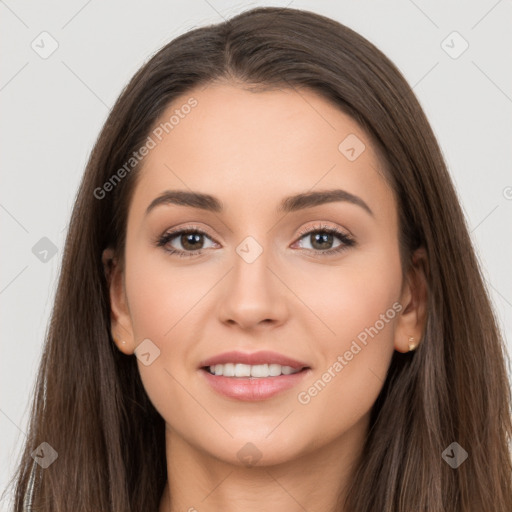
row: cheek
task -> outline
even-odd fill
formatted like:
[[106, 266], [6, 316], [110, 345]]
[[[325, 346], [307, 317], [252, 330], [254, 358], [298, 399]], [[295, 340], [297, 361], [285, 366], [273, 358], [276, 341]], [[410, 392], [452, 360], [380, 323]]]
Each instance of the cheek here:
[[133, 333], [136, 345], [149, 338], [158, 348], [160, 354], [151, 365], [146, 366], [138, 361], [139, 372], [147, 393], [156, 408], [164, 418], [172, 418], [171, 407], [193, 408], [195, 403], [186, 392], [180, 383], [186, 384], [187, 390], [189, 385], [188, 379], [197, 371], [197, 346], [210, 332], [205, 332], [205, 328], [212, 319], [215, 308], [214, 287], [226, 272], [226, 268], [214, 262], [188, 263], [184, 257], [182, 261], [176, 257], [170, 257], [161, 249], [155, 250], [135, 244], [131, 247], [127, 244], [126, 279], [126, 289]]
[[394, 349], [394, 327], [402, 306], [398, 301], [401, 288], [401, 270], [398, 254], [391, 251], [387, 256], [383, 253], [377, 257], [359, 258], [355, 264], [333, 269], [324, 269], [309, 277], [302, 290], [316, 290], [308, 295], [315, 307], [315, 311], [329, 329], [323, 329], [316, 348], [320, 357], [320, 364], [310, 379], [297, 393], [297, 401], [301, 407], [303, 427], [313, 432], [322, 429], [325, 438], [332, 437], [349, 428], [369, 412], [383, 386]]
[[126, 269], [126, 285], [132, 323], [137, 343], [146, 338], [154, 338], [157, 343], [163, 343], [167, 340], [172, 338], [177, 326], [192, 310], [195, 304], [207, 290], [205, 281], [201, 282], [198, 272], [193, 270], [193, 266], [187, 267], [178, 267], [167, 260], [166, 255], [155, 251], [140, 252], [133, 251], [133, 255]]
[[[330, 354], [348, 349], [352, 340], [358, 337], [364, 342], [365, 333], [376, 324], [382, 339], [390, 336], [397, 311], [391, 307], [399, 299], [402, 283], [401, 269], [398, 252], [391, 251], [387, 252], [360, 254], [353, 253], [336, 266], [321, 265], [305, 267], [295, 274], [295, 279], [292, 273], [288, 274], [288, 280], [293, 279], [294, 292], [308, 307], [312, 314], [306, 314], [306, 322], [317, 327], [318, 347], [326, 354]], [[311, 338], [316, 335], [311, 330]]]
[[[190, 361], [190, 340], [197, 339], [193, 331], [197, 304], [211, 286], [209, 282], [201, 282], [191, 265], [184, 272], [182, 267], [173, 266], [166, 256], [154, 251], [133, 249], [126, 266], [126, 287], [133, 333], [136, 345], [147, 339], [151, 340], [159, 351], [158, 356], [148, 365], [143, 364], [142, 359], [137, 361], [141, 379], [147, 394], [156, 409], [168, 423], [177, 410], [190, 410], [195, 405], [180, 383], [185, 383], [188, 370], [186, 363]], [[193, 410], [194, 415], [201, 412]]]

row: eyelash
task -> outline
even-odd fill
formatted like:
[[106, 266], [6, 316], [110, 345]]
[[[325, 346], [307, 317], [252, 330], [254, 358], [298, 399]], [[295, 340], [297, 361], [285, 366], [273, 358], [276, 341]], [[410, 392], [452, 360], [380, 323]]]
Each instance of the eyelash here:
[[[337, 247], [323, 251], [311, 249], [301, 249], [301, 251], [314, 252], [321, 256], [328, 256], [340, 253], [349, 248], [355, 245], [355, 240], [349, 235], [341, 231], [334, 227], [323, 225], [305, 228], [299, 232], [298, 240], [302, 239], [305, 235], [317, 233], [326, 233], [335, 236], [340, 239], [342, 243]], [[179, 235], [192, 234], [200, 234], [212, 238], [204, 231], [194, 226], [189, 226], [175, 231], [167, 232], [157, 238], [155, 242], [158, 247], [163, 247], [165, 251], [171, 255], [176, 255], [180, 257], [191, 257], [199, 254], [205, 249], [200, 249], [193, 251], [181, 251], [173, 248], [171, 249], [165, 247], [170, 241]]]

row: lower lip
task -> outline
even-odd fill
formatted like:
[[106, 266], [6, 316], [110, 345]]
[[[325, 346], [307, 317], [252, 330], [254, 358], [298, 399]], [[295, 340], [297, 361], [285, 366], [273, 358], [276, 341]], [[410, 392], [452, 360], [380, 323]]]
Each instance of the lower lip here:
[[216, 392], [228, 397], [246, 401], [256, 401], [270, 398], [278, 394], [295, 386], [304, 379], [304, 377], [312, 371], [308, 368], [293, 374], [262, 378], [227, 377], [214, 375], [204, 369], [200, 369], [208, 382]]

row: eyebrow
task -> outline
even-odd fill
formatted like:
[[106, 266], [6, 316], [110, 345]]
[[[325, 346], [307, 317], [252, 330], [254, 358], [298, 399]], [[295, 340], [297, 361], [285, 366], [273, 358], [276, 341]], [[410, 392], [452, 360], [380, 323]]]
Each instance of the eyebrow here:
[[[372, 216], [374, 216], [373, 212], [367, 204], [361, 198], [342, 189], [334, 189], [330, 190], [300, 193], [283, 199], [278, 208], [276, 213], [289, 213], [333, 202], [347, 202], [359, 206]], [[158, 206], [161, 205], [173, 204], [210, 211], [216, 213], [222, 213], [224, 206], [222, 202], [214, 196], [202, 193], [180, 190], [167, 190], [153, 200], [146, 209], [145, 215]]]

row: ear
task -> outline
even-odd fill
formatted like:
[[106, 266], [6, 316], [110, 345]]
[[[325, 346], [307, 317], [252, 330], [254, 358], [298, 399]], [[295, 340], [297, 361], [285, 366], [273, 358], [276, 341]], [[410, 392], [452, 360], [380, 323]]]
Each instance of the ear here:
[[[403, 308], [397, 320], [395, 331], [395, 350], [405, 353], [410, 351], [409, 345], [412, 341], [416, 349], [420, 343], [425, 329], [427, 314], [428, 282], [427, 283], [428, 267], [428, 261], [425, 249], [421, 247], [414, 252], [410, 267], [407, 272], [402, 288], [400, 303]], [[415, 339], [410, 341], [410, 337]]]
[[111, 332], [114, 342], [120, 351], [128, 355], [133, 354], [135, 349], [134, 339], [131, 318], [126, 297], [124, 282], [124, 275], [118, 261], [112, 248], [106, 248], [102, 254], [102, 261], [107, 282], [109, 289], [111, 316]]

